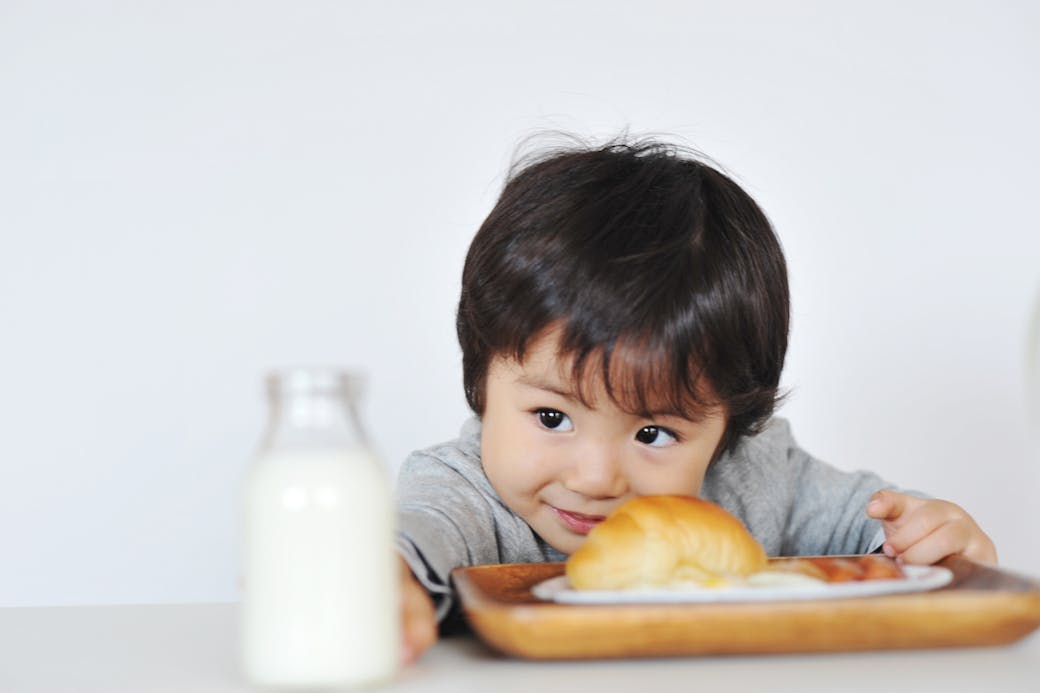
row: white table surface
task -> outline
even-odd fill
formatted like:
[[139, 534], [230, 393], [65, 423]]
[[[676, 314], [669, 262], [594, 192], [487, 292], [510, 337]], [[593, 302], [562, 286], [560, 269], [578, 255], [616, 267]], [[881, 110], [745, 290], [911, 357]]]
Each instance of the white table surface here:
[[[540, 693], [562, 692], [571, 693], [622, 691], [640, 693], [679, 691], [686, 693], [749, 691], [856, 691], [914, 693], [921, 691], [983, 691], [990, 693], [1040, 690], [1040, 633], [1036, 632], [1014, 645], [990, 648], [810, 655], [713, 657], [569, 662], [531, 662], [500, 657], [469, 635], [444, 639], [391, 683], [375, 688], [380, 691], [472, 691]], [[231, 692], [253, 690], [240, 680], [237, 668], [238, 606], [229, 604], [24, 608], [0, 609], [0, 692], [9, 693]]]

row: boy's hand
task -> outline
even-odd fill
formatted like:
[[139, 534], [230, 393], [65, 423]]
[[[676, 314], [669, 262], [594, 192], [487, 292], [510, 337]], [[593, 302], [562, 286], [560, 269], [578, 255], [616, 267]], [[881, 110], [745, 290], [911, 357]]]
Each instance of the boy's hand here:
[[951, 502], [933, 499], [923, 499], [883, 489], [873, 495], [866, 508], [869, 517], [881, 520], [887, 540], [882, 548], [885, 554], [911, 564], [930, 565], [950, 555], [960, 555], [981, 563], [996, 564], [997, 558], [995, 546], [967, 512]]
[[437, 641], [437, 627], [435, 611], [433, 602], [423, 586], [415, 579], [407, 563], [399, 557], [400, 566], [402, 621], [402, 663], [406, 665], [416, 661], [422, 653]]

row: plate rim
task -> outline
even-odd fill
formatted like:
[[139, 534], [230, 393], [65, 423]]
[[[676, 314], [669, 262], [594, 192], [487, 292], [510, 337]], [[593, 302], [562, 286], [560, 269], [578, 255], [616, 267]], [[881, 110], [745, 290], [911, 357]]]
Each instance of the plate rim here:
[[631, 590], [579, 590], [560, 588], [559, 583], [566, 583], [566, 575], [557, 575], [530, 586], [531, 594], [541, 601], [571, 605], [650, 604], [707, 604], [724, 603], [827, 600], [847, 598], [859, 598], [925, 592], [945, 587], [952, 582], [954, 575], [950, 569], [936, 565], [923, 566], [907, 565], [902, 568], [908, 574], [903, 578], [886, 578], [864, 581], [764, 587], [739, 587], [692, 590], [667, 590], [653, 589]]

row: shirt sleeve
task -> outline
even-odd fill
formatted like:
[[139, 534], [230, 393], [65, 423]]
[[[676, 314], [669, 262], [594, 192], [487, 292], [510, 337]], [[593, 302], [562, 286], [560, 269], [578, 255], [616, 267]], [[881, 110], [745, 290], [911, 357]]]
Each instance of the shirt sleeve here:
[[880, 522], [866, 516], [866, 506], [870, 498], [877, 490], [894, 488], [874, 473], [863, 471], [847, 472], [836, 469], [816, 459], [796, 445], [792, 444], [788, 452], [795, 482], [792, 491], [792, 500], [783, 536], [782, 551], [785, 555], [833, 555], [871, 553], [884, 542], [884, 533]]
[[494, 514], [487, 498], [457, 471], [422, 453], [414, 453], [403, 463], [398, 480], [398, 527], [397, 548], [415, 575], [434, 600], [439, 620], [443, 619], [452, 607], [453, 593], [450, 583], [451, 571], [457, 567], [500, 562]]
[[880, 522], [866, 516], [866, 504], [874, 492], [894, 487], [873, 472], [840, 470], [817, 459], [801, 448], [794, 439], [787, 421], [776, 417], [760, 434], [744, 440], [734, 452], [723, 456], [709, 470], [703, 491], [710, 500], [715, 500], [739, 517], [771, 556], [858, 554], [874, 552], [884, 541], [884, 533]]

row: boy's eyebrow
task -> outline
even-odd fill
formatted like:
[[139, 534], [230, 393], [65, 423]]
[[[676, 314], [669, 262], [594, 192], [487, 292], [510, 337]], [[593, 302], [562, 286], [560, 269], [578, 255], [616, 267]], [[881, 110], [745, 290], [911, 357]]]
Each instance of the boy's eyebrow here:
[[526, 375], [522, 375], [515, 381], [519, 384], [547, 391], [569, 400], [576, 402], [580, 400], [572, 390], [567, 389], [553, 381], [534, 376]]

